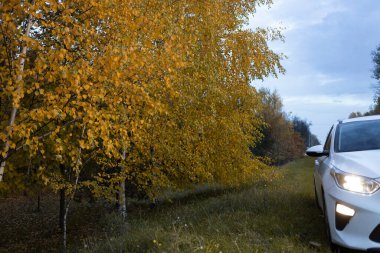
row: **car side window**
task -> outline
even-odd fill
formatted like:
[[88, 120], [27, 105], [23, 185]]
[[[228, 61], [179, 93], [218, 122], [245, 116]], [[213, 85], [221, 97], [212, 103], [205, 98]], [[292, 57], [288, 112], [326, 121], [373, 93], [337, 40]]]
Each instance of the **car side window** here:
[[326, 139], [324, 146], [324, 151], [330, 152], [331, 142], [332, 133], [333, 127], [331, 127], [331, 128]]

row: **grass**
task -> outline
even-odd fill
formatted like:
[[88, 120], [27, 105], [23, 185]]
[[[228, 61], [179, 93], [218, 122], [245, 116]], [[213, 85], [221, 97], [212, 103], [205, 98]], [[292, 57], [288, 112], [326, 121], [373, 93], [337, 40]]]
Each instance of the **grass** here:
[[[31, 193], [23, 195], [11, 196], [4, 196], [0, 197], [0, 253], [7, 252], [57, 252], [61, 250], [62, 240], [62, 233], [59, 228], [58, 224], [59, 202], [58, 195], [50, 192], [45, 192], [41, 194], [41, 204], [40, 211], [37, 210], [37, 196]], [[107, 214], [107, 210], [99, 203], [89, 205], [88, 203], [79, 203], [73, 202], [68, 217], [68, 234], [69, 244], [73, 245], [76, 242], [80, 242], [90, 235], [102, 235], [100, 222]]]
[[[190, 195], [182, 194], [169, 202], [165, 202], [153, 209], [145, 208], [136, 208], [129, 214], [127, 226], [115, 216], [109, 215], [104, 218], [107, 229], [103, 241], [98, 238], [88, 238], [80, 245], [80, 250], [86, 252], [258, 252], [287, 252], [291, 253], [304, 252], [329, 252], [323, 224], [323, 218], [314, 204], [314, 197], [312, 181], [312, 174], [313, 160], [309, 158], [304, 158], [279, 168], [279, 177], [268, 183], [259, 183], [251, 187], [246, 187], [242, 189], [204, 189]], [[311, 241], [319, 243], [320, 247], [316, 248], [311, 245]]]
[[[105, 202], [88, 203], [84, 201], [80, 203], [72, 202], [68, 220], [69, 252], [203, 252], [251, 252], [255, 253], [272, 252], [276, 253], [321, 252], [329, 252], [323, 224], [323, 218], [314, 204], [312, 177], [313, 159], [305, 158], [278, 168], [279, 177], [270, 182], [263, 182], [237, 189], [229, 189], [218, 187], [202, 187], [195, 190], [172, 194], [171, 201], [165, 200], [161, 201], [152, 209], [147, 202], [130, 202], [127, 222], [122, 221], [118, 215], [114, 213], [112, 205], [105, 206]], [[0, 252], [56, 252], [61, 250], [62, 238], [57, 224], [59, 201], [56, 194], [47, 193], [42, 195], [40, 212], [36, 212], [36, 198], [32, 196], [0, 197]], [[311, 245], [311, 241], [319, 243], [320, 247], [316, 248]]]

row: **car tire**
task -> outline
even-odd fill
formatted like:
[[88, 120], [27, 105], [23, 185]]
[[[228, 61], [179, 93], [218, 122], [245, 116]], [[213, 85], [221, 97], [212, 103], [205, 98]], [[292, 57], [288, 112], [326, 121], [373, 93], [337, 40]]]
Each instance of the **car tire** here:
[[337, 245], [332, 242], [331, 237], [331, 232], [329, 222], [328, 215], [326, 211], [326, 204], [323, 187], [321, 190], [323, 203], [323, 210], [324, 220], [326, 232], [328, 242], [332, 253], [343, 253], [343, 249]]

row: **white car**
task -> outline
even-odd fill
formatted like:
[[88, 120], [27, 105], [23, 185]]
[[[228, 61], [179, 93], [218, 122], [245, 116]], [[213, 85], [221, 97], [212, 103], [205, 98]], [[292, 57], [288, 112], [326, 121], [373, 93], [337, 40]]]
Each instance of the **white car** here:
[[324, 146], [320, 145], [309, 148], [306, 153], [310, 156], [318, 157], [315, 161], [314, 179], [316, 203], [323, 211], [328, 235], [333, 251], [339, 253], [342, 247], [346, 248], [371, 252], [380, 252], [380, 127], [380, 116], [368, 116], [340, 121], [333, 125], [329, 133]]

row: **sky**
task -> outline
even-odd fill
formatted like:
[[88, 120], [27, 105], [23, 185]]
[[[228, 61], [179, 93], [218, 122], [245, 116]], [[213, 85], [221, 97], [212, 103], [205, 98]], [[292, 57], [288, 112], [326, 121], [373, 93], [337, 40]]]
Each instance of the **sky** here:
[[306, 120], [311, 123], [311, 131], [323, 143], [331, 126], [338, 120], [347, 118], [351, 112], [366, 112], [373, 103], [374, 86], [377, 81], [372, 78], [372, 70], [374, 66], [371, 53], [380, 43], [380, 0], [273, 0], [273, 5], [269, 8], [265, 6], [259, 8], [254, 16], [249, 19], [249, 27], [253, 29], [257, 27], [284, 27], [285, 42], [270, 42], [270, 46], [275, 52], [283, 53], [288, 57], [281, 62], [286, 70], [285, 75], [281, 75], [276, 79], [271, 77], [263, 81], [254, 81], [253, 85], [258, 88], [263, 87], [278, 91], [283, 100], [285, 111]]

